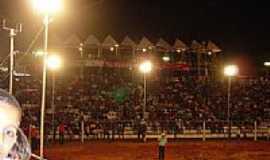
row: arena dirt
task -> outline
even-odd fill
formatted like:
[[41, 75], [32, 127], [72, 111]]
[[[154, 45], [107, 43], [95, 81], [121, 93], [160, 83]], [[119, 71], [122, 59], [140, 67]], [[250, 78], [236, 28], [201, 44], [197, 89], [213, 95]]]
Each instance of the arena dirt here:
[[[199, 141], [195, 142], [187, 142], [169, 143], [166, 148], [166, 160], [270, 160], [270, 142], [264, 141], [255, 142], [251, 141], [208, 141], [204, 142]], [[64, 145], [55, 145], [49, 146], [45, 153], [48, 160], [158, 160], [157, 149], [157, 143], [142, 143], [120, 142], [86, 142], [85, 144], [75, 143], [70, 143], [70, 142]]]

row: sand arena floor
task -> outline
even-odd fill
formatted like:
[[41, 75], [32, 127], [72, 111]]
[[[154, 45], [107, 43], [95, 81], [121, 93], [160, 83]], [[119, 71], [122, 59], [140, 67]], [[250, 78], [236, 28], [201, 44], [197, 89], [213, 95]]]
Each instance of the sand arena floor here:
[[[168, 143], [166, 150], [166, 154], [165, 159], [168, 160], [270, 160], [270, 142], [264, 141], [260, 141], [256, 142], [252, 141], [208, 141], [204, 142], [200, 141], [179, 141], [181, 142]], [[158, 148], [157, 143], [153, 142], [144, 143], [128, 142], [87, 142], [83, 144], [76, 142], [70, 142], [63, 145], [56, 144], [47, 146], [45, 153], [46, 158], [49, 160], [158, 160]]]

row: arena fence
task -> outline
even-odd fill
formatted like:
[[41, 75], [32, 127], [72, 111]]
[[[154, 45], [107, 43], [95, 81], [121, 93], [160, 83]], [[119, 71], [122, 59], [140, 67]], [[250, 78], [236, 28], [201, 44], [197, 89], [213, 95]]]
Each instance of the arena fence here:
[[[224, 121], [182, 121], [178, 122], [174, 121], [149, 121], [142, 125], [140, 122], [132, 121], [95, 121], [89, 122], [81, 121], [76, 124], [71, 126], [67, 126], [63, 136], [65, 140], [79, 140], [82, 142], [95, 139], [99, 140], [106, 139], [138, 139], [140, 133], [146, 139], [153, 139], [158, 138], [161, 133], [166, 132], [168, 139], [200, 139], [204, 141], [208, 139], [221, 139], [236, 138], [241, 139], [246, 138], [255, 140], [261, 139], [265, 139], [269, 140], [270, 136], [270, 123], [266, 122], [256, 122], [258, 121], [251, 122], [247, 122], [233, 121], [230, 126]], [[55, 131], [51, 130], [52, 126], [48, 126], [46, 134], [46, 139], [49, 141], [55, 140], [59, 140], [60, 136], [57, 126]], [[29, 132], [29, 137], [31, 137], [31, 132]], [[144, 126], [145, 130], [141, 131]]]

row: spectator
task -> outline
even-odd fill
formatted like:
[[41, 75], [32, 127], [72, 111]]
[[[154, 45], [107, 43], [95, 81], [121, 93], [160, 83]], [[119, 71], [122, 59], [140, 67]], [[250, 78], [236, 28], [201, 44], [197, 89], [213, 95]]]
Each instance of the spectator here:
[[65, 126], [64, 122], [61, 122], [59, 125], [59, 142], [60, 144], [64, 144], [64, 140], [65, 130], [66, 126]]
[[38, 131], [35, 125], [30, 125], [31, 139], [32, 150], [34, 151], [38, 149], [39, 140], [38, 137]]
[[[129, 122], [132, 129], [137, 130], [140, 137], [144, 137], [143, 130], [146, 130], [146, 124], [143, 128], [135, 119], [142, 116], [143, 92], [142, 84], [132, 80], [123, 74], [120, 74], [112, 69], [103, 68], [102, 70], [93, 70], [89, 71], [85, 70], [86, 74], [83, 81], [77, 77], [63, 77], [56, 80], [55, 104], [56, 106], [55, 121], [60, 122], [64, 116], [67, 127], [66, 129], [69, 134], [79, 134], [80, 130], [80, 117], [82, 112], [86, 118], [86, 123], [95, 124], [96, 128], [90, 128], [90, 134], [95, 133], [100, 133], [104, 134], [113, 133], [118, 134], [119, 130], [124, 130], [116, 123], [125, 121]], [[223, 123], [227, 118], [227, 85], [226, 81], [211, 81], [189, 76], [183, 76], [182, 78], [163, 81], [164, 77], [159, 81], [151, 81], [149, 84], [146, 110], [147, 126], [156, 132], [165, 131], [175, 134], [183, 133], [183, 129], [201, 129], [202, 121], [207, 121], [207, 126], [211, 131], [220, 133], [224, 132], [223, 126], [227, 123]], [[270, 119], [270, 111], [268, 107], [270, 104], [269, 96], [270, 92], [270, 84], [269, 77], [250, 77], [252, 78], [238, 79], [233, 82], [231, 99], [232, 105], [231, 119], [235, 122], [248, 120], [250, 125], [250, 121], [265, 121]], [[40, 88], [41, 83], [33, 77], [29, 78], [20, 78], [16, 84], [17, 96], [24, 109], [23, 123], [28, 124], [33, 124], [39, 127], [38, 120], [40, 117], [39, 106], [41, 93]], [[52, 115], [49, 111], [46, 116], [49, 124], [52, 120]], [[52, 132], [53, 127], [49, 126], [48, 134]], [[114, 128], [110, 123], [115, 121]]]
[[163, 132], [160, 137], [159, 140], [159, 160], [164, 160], [165, 158], [165, 145], [167, 144], [167, 140], [165, 132]]
[[144, 143], [146, 140], [146, 127], [147, 129], [146, 123], [144, 119], [143, 119], [139, 122], [138, 129], [138, 140], [142, 140]]
[[31, 150], [26, 137], [23, 133], [19, 128], [20, 123], [21, 121], [22, 111], [19, 104], [16, 99], [3, 90], [0, 90], [0, 140], [0, 160], [4, 160], [8, 159], [13, 160], [27, 160], [30, 158], [31, 154]]

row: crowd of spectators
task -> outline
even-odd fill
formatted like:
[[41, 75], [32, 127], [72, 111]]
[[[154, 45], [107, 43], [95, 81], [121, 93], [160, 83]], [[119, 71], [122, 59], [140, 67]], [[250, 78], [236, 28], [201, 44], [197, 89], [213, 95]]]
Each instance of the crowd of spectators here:
[[[90, 134], [96, 129], [103, 129], [105, 137], [108, 131], [117, 133], [124, 132], [124, 127], [130, 127], [138, 131], [141, 125], [143, 106], [143, 85], [142, 80], [135, 80], [128, 74], [123, 74], [120, 70], [106, 69], [96, 69], [98, 70], [85, 71], [85, 77], [75, 76], [59, 77], [56, 79], [55, 106], [55, 112], [51, 104], [50, 83], [48, 89], [46, 119], [46, 126], [51, 129], [46, 131], [51, 133], [52, 128], [56, 128], [59, 124], [64, 123], [67, 127], [67, 132], [74, 133], [80, 133], [81, 123], [84, 120], [85, 130], [86, 134]], [[204, 121], [208, 122], [208, 126], [225, 124], [227, 119], [227, 80], [217, 80], [201, 79], [197, 77], [181, 76], [183, 77], [154, 81], [149, 78], [147, 92], [147, 101], [145, 119], [147, 127], [154, 131], [162, 129], [168, 129], [172, 132], [186, 128], [193, 128], [202, 127], [201, 122]], [[231, 94], [231, 118], [234, 124], [244, 123], [263, 122], [268, 121], [270, 117], [270, 81], [269, 77], [242, 77], [233, 80]], [[24, 123], [39, 126], [41, 80], [37, 80], [33, 77], [19, 78], [16, 83], [16, 95], [24, 109]]]

